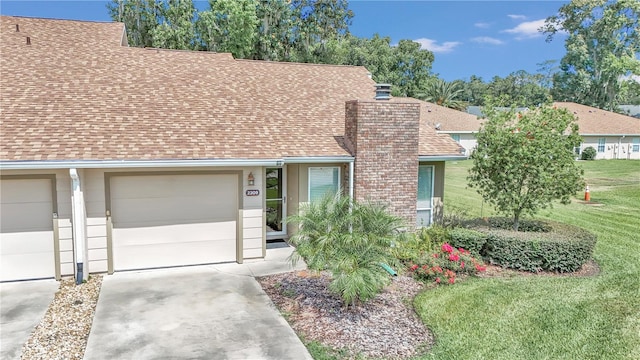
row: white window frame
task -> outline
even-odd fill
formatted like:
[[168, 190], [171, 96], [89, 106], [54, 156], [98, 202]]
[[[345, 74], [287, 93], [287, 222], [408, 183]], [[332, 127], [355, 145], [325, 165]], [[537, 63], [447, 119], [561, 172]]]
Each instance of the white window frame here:
[[[603, 138], [598, 138], [598, 142], [597, 151], [599, 153], [604, 153], [606, 150], [606, 138], [602, 137]], [[601, 149], [602, 147], [602, 151]]]
[[[431, 167], [431, 187], [430, 191], [431, 197], [429, 202], [430, 208], [418, 207], [417, 205], [417, 210], [416, 215], [420, 211], [430, 210], [429, 226], [433, 225], [433, 216], [434, 211], [433, 207], [434, 193], [435, 171], [435, 165], [425, 165], [419, 164], [419, 168], [422, 167]], [[418, 196], [419, 188], [416, 194], [416, 205], [418, 202]], [[425, 226], [417, 224], [417, 216], [416, 219], [416, 227], [423, 227]], [[418, 188], [419, 186], [419, 176], [418, 174]]]
[[341, 167], [339, 166], [321, 166], [319, 167], [309, 167], [308, 170], [308, 174], [307, 185], [308, 189], [307, 194], [307, 201], [311, 203], [311, 182], [312, 176], [311, 174], [314, 169], [338, 169], [338, 182], [337, 193], [340, 193], [342, 189], [341, 172]]

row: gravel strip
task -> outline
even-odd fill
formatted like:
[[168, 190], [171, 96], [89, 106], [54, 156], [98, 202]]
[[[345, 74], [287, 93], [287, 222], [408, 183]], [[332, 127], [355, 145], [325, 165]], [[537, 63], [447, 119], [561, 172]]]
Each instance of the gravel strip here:
[[410, 277], [402, 276], [395, 277], [391, 285], [375, 298], [364, 304], [351, 309], [344, 309], [342, 300], [326, 289], [330, 280], [329, 274], [314, 275], [304, 272], [295, 272], [264, 277], [258, 279], [267, 294], [288, 319], [293, 329], [307, 340], [314, 340], [335, 349], [345, 349], [352, 358], [363, 355], [370, 358], [403, 359], [428, 351], [433, 343], [433, 336], [417, 316], [412, 306], [413, 298], [424, 286]]
[[41, 322], [34, 330], [22, 349], [21, 359], [82, 359], [84, 354], [93, 319], [102, 281], [102, 275], [91, 275], [89, 281], [76, 287], [74, 279], [63, 279], [60, 283], [60, 287]]

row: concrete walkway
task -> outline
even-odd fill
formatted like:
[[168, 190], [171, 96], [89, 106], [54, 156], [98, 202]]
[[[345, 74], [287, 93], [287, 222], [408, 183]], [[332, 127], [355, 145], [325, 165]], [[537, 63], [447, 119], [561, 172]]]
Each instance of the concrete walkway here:
[[311, 359], [307, 350], [253, 277], [292, 270], [286, 260], [292, 248], [269, 249], [265, 260], [248, 261], [243, 264], [226, 264], [118, 273], [104, 277], [99, 300], [84, 359]]
[[22, 346], [29, 338], [32, 332], [42, 319], [59, 288], [59, 283], [53, 279], [49, 280], [28, 281], [5, 283], [0, 284], [0, 359], [20, 359]]

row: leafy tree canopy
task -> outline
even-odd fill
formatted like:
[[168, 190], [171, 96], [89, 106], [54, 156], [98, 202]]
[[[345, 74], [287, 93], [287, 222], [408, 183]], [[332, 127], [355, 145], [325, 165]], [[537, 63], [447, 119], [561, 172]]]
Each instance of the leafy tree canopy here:
[[574, 147], [579, 145], [581, 141], [573, 114], [565, 109], [559, 109], [546, 105], [523, 112], [496, 110], [492, 102], [483, 109], [488, 118], [476, 137], [479, 145], [471, 157], [473, 164], [468, 177], [470, 187], [476, 188], [479, 194], [499, 212], [512, 216], [514, 221], [514, 231], [518, 229], [520, 217], [525, 214], [534, 214], [539, 210], [550, 206], [555, 199], [563, 203], [570, 203], [570, 197], [583, 186], [582, 170], [578, 168], [574, 159]]
[[640, 3], [636, 0], [574, 0], [560, 8], [558, 14], [548, 18], [541, 30], [547, 34], [550, 42], [559, 31], [569, 33], [565, 43], [566, 55], [561, 59], [560, 70], [554, 77], [553, 96], [556, 101], [570, 101], [614, 111], [620, 100], [619, 96], [624, 77], [633, 74], [640, 75], [640, 61], [637, 56], [640, 51], [640, 34], [637, 30], [640, 12]]

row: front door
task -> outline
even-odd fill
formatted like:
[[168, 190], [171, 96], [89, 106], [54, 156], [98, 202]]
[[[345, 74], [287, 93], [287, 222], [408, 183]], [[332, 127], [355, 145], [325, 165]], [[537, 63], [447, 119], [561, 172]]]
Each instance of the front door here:
[[267, 238], [272, 239], [281, 238], [286, 236], [286, 226], [283, 224], [286, 216], [286, 188], [284, 168], [266, 168], [266, 220]]

